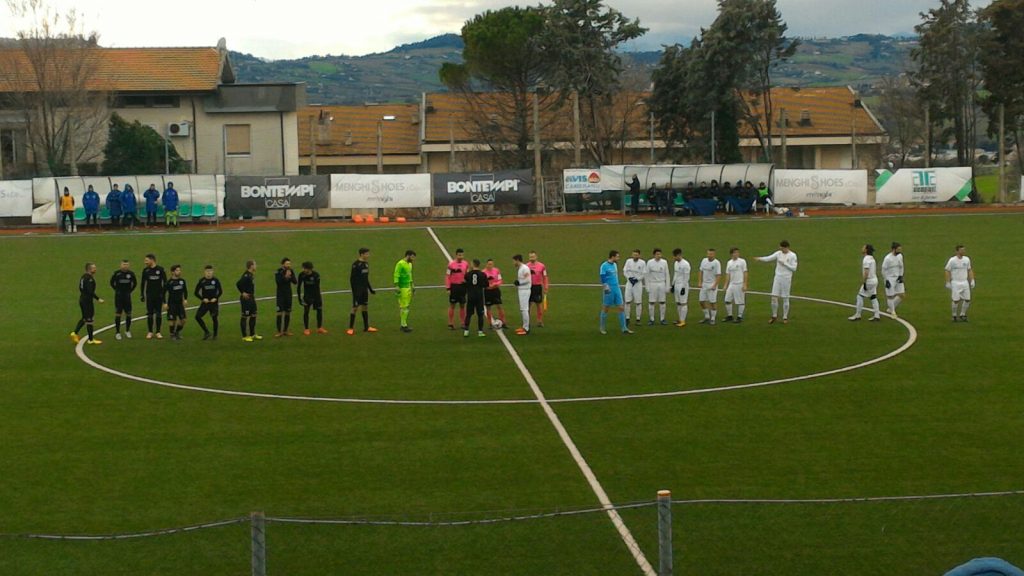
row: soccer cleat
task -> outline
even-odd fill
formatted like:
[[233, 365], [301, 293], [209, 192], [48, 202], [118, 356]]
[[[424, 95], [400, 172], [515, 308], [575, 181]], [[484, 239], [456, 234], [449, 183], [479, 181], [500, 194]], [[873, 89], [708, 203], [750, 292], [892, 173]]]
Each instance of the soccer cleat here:
[[776, 321], [776, 317], [771, 317], [768, 323], [770, 324], [774, 324]]
[[252, 336], [253, 340], [259, 341], [263, 340], [263, 337], [261, 335], [253, 334]]
[[119, 333], [115, 333], [115, 340], [119, 341], [122, 340], [122, 336], [121, 333], [117, 332]]
[[365, 329], [364, 328], [364, 332], [370, 333], [374, 333], [379, 332], [377, 331], [379, 330], [374, 327], [371, 326]]
[[857, 321], [861, 320], [861, 316], [859, 315], [853, 315], [847, 318], [850, 321]]
[[955, 323], [959, 322], [959, 318], [957, 316], [953, 316], [952, 318], [952, 322]]
[[727, 315], [725, 319], [725, 322], [732, 322], [734, 318], [733, 317], [732, 315]]
[[307, 328], [303, 330], [303, 334], [306, 336], [312, 335], [311, 334], [311, 330]]
[[477, 335], [479, 337], [486, 337], [486, 333], [483, 331], [478, 330]]
[[743, 318], [741, 317], [737, 317], [734, 319], [734, 323], [738, 324], [743, 322]]
[[625, 335], [630, 335], [635, 333], [631, 330], [629, 330], [628, 328], [624, 330], [621, 332]]
[[465, 337], [469, 337], [469, 331], [468, 329], [464, 329], [463, 332], [463, 336]]
[[351, 329], [351, 328], [345, 331], [346, 334], [351, 336], [355, 334], [355, 333], [354, 329]]
[[529, 331], [522, 328], [520, 328], [515, 331], [516, 336], [517, 335], [523, 336], [529, 334]]
[[247, 336], [242, 338], [242, 340], [245, 342], [254, 342], [254, 338], [251, 336]]
[[964, 322], [964, 323], [968, 322], [968, 317], [965, 315], [961, 315], [960, 318], [960, 322]]
[[878, 322], [880, 321], [880, 317], [876, 316], [874, 316], [868, 320], [870, 321], [868, 322]]
[[294, 336], [294, 333], [290, 331], [286, 331], [285, 333], [284, 331], [284, 336]]
[[710, 319], [709, 318], [705, 318], [700, 321], [700, 324], [706, 324], [710, 323]]
[[204, 335], [202, 339], [204, 341], [210, 340], [212, 338], [211, 334], [207, 332], [208, 333], [204, 333]]
[[662, 325], [666, 325], [669, 323], [665, 320], [661, 320], [660, 323]]
[[680, 320], [674, 324], [676, 325], [674, 326], [681, 327], [679, 328], [687, 326], [685, 320]]
[[538, 328], [542, 328], [544, 327], [544, 323], [542, 322], [538, 322], [537, 325]]
[[127, 330], [125, 333], [125, 337], [128, 339], [132, 339], [133, 338], [132, 334], [130, 330]]
[[788, 324], [789, 321], [788, 318], [783, 318], [782, 323], [784, 324]]
[[654, 326], [655, 324], [654, 320], [649, 320], [647, 324], [649, 326]]
[[317, 334], [325, 335], [329, 333], [328, 330], [322, 327], [321, 327], [316, 330]]
[[151, 332], [147, 332], [146, 337], [144, 338], [148, 339], [152, 339], [153, 337], [153, 333]]
[[607, 331], [604, 329], [600, 329], [600, 333], [603, 335], [607, 335]]
[[452, 324], [448, 324], [448, 329], [454, 331], [455, 329], [454, 325]]
[[73, 332], [70, 333], [70, 338], [72, 342], [76, 344], [80, 341], [80, 337], [77, 333]]
[[158, 339], [163, 339], [162, 333], [158, 332], [155, 334], [155, 338]]
[[275, 338], [279, 338], [285, 335], [281, 332], [276, 332], [273, 337]]
[[716, 320], [712, 319], [707, 323], [712, 326], [716, 324]]
[[217, 334], [213, 334], [211, 338], [212, 341], [213, 339], [215, 342], [218, 338]]
[[404, 333], [410, 333], [413, 331], [412, 328], [411, 328], [407, 326], [403, 326], [399, 329]]
[[91, 345], [98, 345], [102, 344], [102, 341], [94, 338], [86, 340], [86, 344]]

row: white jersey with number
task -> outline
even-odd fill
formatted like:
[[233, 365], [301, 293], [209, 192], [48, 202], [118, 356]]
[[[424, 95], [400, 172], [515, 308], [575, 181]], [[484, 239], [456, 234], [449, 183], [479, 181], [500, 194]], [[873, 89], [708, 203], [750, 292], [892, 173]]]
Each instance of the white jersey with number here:
[[709, 288], [715, 284], [722, 272], [721, 262], [716, 259], [712, 260], [705, 258], [700, 262], [701, 284], [701, 288]]
[[668, 261], [664, 259], [651, 259], [646, 264], [646, 271], [645, 282], [649, 290], [652, 289], [664, 289], [667, 293], [670, 283]]
[[765, 262], [776, 262], [776, 269], [775, 274], [776, 278], [785, 279], [791, 279], [798, 267], [798, 259], [795, 252], [791, 251], [787, 253], [779, 250], [768, 256], [756, 258], [760, 261]]
[[691, 271], [691, 266], [689, 262], [683, 258], [678, 261], [674, 262], [674, 274], [671, 285], [673, 293], [677, 296], [685, 296], [689, 286]]
[[[647, 264], [643, 259], [639, 259], [628, 258], [623, 266], [623, 273], [627, 281], [627, 286], [637, 284], [642, 282], [647, 273]], [[636, 279], [636, 283], [632, 281]]]
[[971, 261], [969, 257], [965, 256], [961, 257], [955, 256], [949, 259], [944, 269], [950, 272], [951, 282], [955, 283], [960, 282], [966, 283], [969, 279], [969, 272], [971, 269]]
[[747, 262], [742, 258], [738, 258], [736, 259], [731, 259], [727, 261], [726, 270], [729, 285], [743, 285], [748, 271]]
[[[875, 259], [872, 255], [864, 255], [862, 262], [862, 276], [865, 282], [869, 283], [873, 282], [877, 283], [877, 263]], [[866, 270], [866, 276], [864, 273]]]
[[902, 254], [893, 254], [891, 252], [884, 257], [882, 265], [882, 274], [883, 278], [892, 281], [904, 275], [904, 263]]

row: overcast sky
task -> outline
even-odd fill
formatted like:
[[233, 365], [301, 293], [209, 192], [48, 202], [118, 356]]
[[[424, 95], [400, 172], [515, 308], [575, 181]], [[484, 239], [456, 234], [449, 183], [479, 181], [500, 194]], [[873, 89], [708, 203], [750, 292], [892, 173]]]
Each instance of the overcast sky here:
[[[105, 0], [47, 0], [49, 5], [63, 11], [76, 6], [88, 30], [96, 30], [105, 46], [213, 46], [221, 36], [226, 38], [231, 49], [273, 59], [292, 58], [317, 54], [341, 54], [356, 55], [386, 51], [398, 44], [416, 41], [449, 32], [458, 32], [466, 19], [484, 10], [517, 4], [506, 0], [349, 0], [339, 1], [307, 0], [144, 0], [129, 2]], [[777, 0], [792, 35], [833, 37], [862, 33], [907, 34], [919, 20], [919, 13], [937, 5], [939, 0]], [[605, 2], [630, 17], [636, 17], [651, 30], [627, 49], [650, 50], [667, 43], [686, 42], [714, 20], [716, 0], [609, 0]], [[0, 21], [0, 35], [13, 36], [21, 24], [5, 16]]]

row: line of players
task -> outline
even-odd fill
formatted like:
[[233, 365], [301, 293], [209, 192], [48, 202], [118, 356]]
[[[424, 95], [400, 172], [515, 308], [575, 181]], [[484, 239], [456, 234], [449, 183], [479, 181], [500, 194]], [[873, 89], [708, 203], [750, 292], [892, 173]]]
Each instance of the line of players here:
[[[127, 260], [122, 260], [119, 269], [111, 276], [110, 285], [114, 292], [115, 312], [115, 339], [132, 338], [133, 294], [138, 287], [141, 301], [146, 305], [147, 339], [162, 339], [162, 313], [166, 311], [171, 339], [180, 340], [187, 315], [189, 291], [180, 265], [171, 265], [170, 274], [158, 264], [155, 254], [147, 254], [140, 281]], [[290, 258], [283, 258], [275, 275], [277, 312], [275, 337], [291, 336], [290, 323], [293, 301], [293, 288], [303, 311], [304, 335], [311, 335], [310, 312], [315, 312], [317, 334], [327, 334], [323, 319], [323, 303], [320, 275], [311, 261], [302, 263], [302, 271], [295, 275]], [[203, 340], [216, 340], [219, 334], [219, 305], [224, 292], [223, 283], [216, 277], [213, 265], [205, 265], [203, 276], [197, 281], [193, 294], [200, 302], [195, 318], [204, 334]], [[369, 281], [369, 248], [360, 248], [358, 259], [353, 263], [350, 277], [353, 299], [347, 334], [354, 335], [356, 312], [362, 312], [363, 332], [372, 333], [379, 331], [370, 325], [367, 308], [370, 294], [376, 294]], [[79, 301], [81, 317], [69, 338], [77, 344], [82, 327], [87, 328], [88, 344], [103, 344], [94, 335], [95, 303], [105, 303], [98, 295], [95, 277], [97, 266], [88, 262], [79, 283]], [[248, 260], [245, 271], [236, 283], [241, 308], [240, 329], [244, 341], [252, 342], [264, 339], [255, 331], [258, 308], [255, 296], [256, 261]], [[203, 319], [208, 315], [212, 324], [212, 331]], [[123, 337], [121, 330], [122, 321], [125, 327]]]
[[[466, 261], [463, 248], [458, 248], [453, 259], [446, 267], [445, 285], [449, 296], [448, 323], [449, 330], [455, 330], [455, 311], [458, 306], [460, 323], [465, 336], [469, 335], [470, 320], [474, 312], [478, 317], [478, 336], [484, 336], [483, 325], [484, 319], [500, 330], [506, 326], [501, 289], [503, 278], [493, 259], [488, 259], [481, 270], [480, 260]], [[522, 326], [514, 332], [518, 335], [528, 335], [531, 330], [531, 307], [535, 309], [537, 318], [536, 326], [542, 329], [549, 287], [549, 277], [546, 265], [538, 259], [536, 251], [529, 251], [525, 262], [521, 254], [513, 255], [515, 278], [513, 282], [518, 295]], [[492, 315], [492, 307], [497, 313], [497, 319]], [[473, 275], [478, 270], [483, 276]]]

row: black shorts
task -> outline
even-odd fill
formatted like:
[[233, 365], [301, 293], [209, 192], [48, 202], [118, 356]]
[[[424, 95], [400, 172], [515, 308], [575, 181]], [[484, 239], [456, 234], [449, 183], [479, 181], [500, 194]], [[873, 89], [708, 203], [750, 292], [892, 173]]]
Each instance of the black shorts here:
[[167, 316], [168, 320], [186, 319], [186, 312], [185, 307], [183, 303], [177, 302], [179, 303], [168, 303]]
[[277, 296], [276, 302], [277, 308], [277, 312], [282, 313], [288, 313], [292, 312], [293, 300], [290, 293], [287, 297], [281, 296]]
[[482, 314], [484, 310], [485, 303], [483, 299], [478, 299], [468, 298], [467, 301], [467, 308], [472, 311], [476, 311]]
[[317, 310], [322, 309], [323, 305], [322, 296], [316, 296], [312, 298], [303, 298], [303, 306], [307, 308], [311, 308]]
[[160, 297], [155, 297], [147, 296], [145, 303], [146, 303], [146, 307], [147, 315], [152, 315], [161, 313], [164, 300]]
[[449, 291], [449, 304], [465, 304], [467, 297], [467, 290], [465, 284], [453, 284]]
[[212, 303], [201, 303], [199, 307], [197, 312], [196, 317], [201, 317], [209, 313], [212, 316], [217, 316], [219, 313], [219, 302], [214, 302]]
[[543, 285], [532, 285], [530, 295], [529, 302], [539, 304], [543, 302], [544, 295], [543, 294]]
[[93, 300], [80, 300], [79, 305], [80, 303], [81, 316], [84, 321], [88, 322], [92, 322], [94, 317], [94, 312], [95, 308]]
[[124, 313], [131, 314], [133, 308], [132, 297], [132, 293], [115, 292], [115, 312], [119, 314]]
[[485, 305], [489, 306], [502, 304], [502, 297], [500, 288], [485, 290]]
[[355, 289], [352, 293], [353, 308], [363, 306], [368, 306], [369, 298], [369, 290], [365, 289]]
[[257, 313], [257, 304], [255, 298], [250, 298], [248, 299], [240, 299], [241, 315], [244, 317], [251, 316], [255, 316]]

